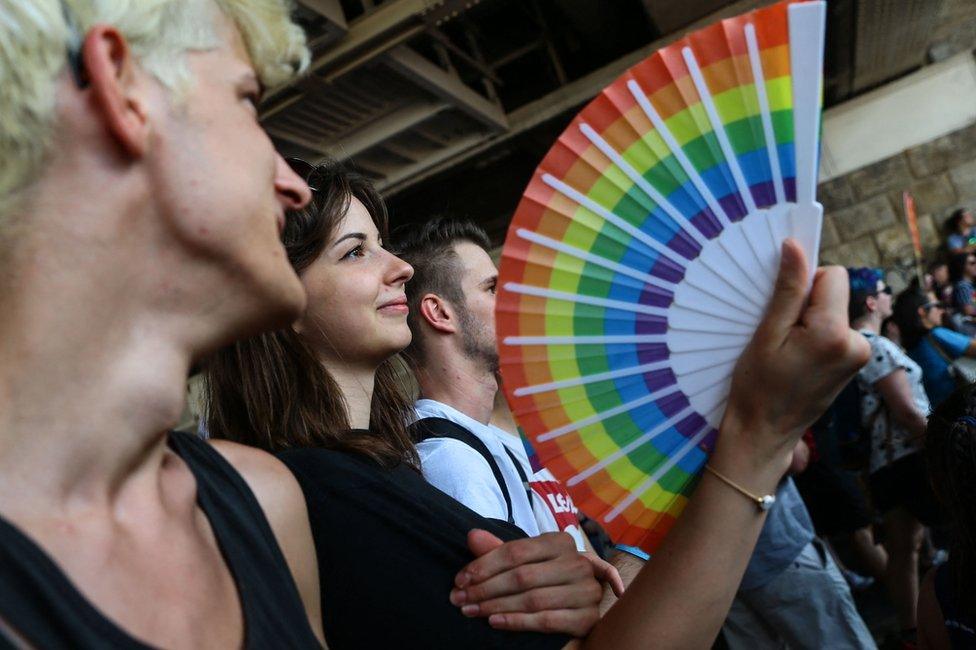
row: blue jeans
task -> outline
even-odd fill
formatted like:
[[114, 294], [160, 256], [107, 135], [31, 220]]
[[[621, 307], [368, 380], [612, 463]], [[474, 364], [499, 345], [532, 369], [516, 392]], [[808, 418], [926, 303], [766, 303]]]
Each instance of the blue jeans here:
[[855, 607], [849, 588], [833, 560], [820, 541], [816, 539], [805, 547], [793, 562], [780, 574], [762, 586], [738, 592], [722, 630], [731, 650], [802, 649], [858, 650], [877, 648], [875, 642]]

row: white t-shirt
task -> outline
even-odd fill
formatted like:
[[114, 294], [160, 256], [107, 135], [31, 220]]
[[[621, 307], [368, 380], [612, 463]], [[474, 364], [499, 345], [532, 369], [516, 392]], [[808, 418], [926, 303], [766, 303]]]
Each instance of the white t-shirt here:
[[903, 457], [919, 451], [919, 447], [912, 443], [910, 432], [897, 422], [883, 402], [882, 398], [875, 386], [877, 382], [899, 369], [905, 370], [911, 388], [914, 408], [926, 418], [930, 412], [930, 404], [923, 385], [922, 368], [895, 343], [868, 330], [860, 330], [871, 346], [871, 357], [868, 362], [859, 372], [857, 377], [862, 394], [861, 401], [862, 424], [871, 426], [871, 450], [869, 466], [869, 473], [873, 473]]
[[[545, 469], [534, 473], [520, 439], [496, 427], [479, 422], [450, 406], [434, 400], [422, 399], [415, 404], [416, 418], [440, 417], [449, 420], [468, 430], [486, 445], [502, 474], [511, 499], [514, 523], [530, 536], [559, 531], [567, 532], [574, 538], [580, 551], [585, 550], [584, 537], [577, 515], [578, 511], [564, 487]], [[507, 507], [501, 490], [489, 464], [479, 452], [461, 441], [449, 438], [431, 438], [417, 444], [423, 475], [428, 482], [483, 516], [503, 520], [507, 519]], [[506, 447], [518, 461], [529, 480], [531, 491], [531, 502], [517, 470]]]

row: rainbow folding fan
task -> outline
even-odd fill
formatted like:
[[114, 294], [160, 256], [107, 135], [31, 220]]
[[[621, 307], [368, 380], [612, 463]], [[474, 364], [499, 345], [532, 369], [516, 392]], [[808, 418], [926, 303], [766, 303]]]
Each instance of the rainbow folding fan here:
[[732, 370], [762, 316], [775, 282], [782, 240], [796, 237], [815, 267], [823, 210], [815, 200], [820, 129], [825, 2], [784, 2], [706, 27], [653, 54], [612, 83], [575, 118], [535, 171], [512, 221], [502, 256], [496, 312], [503, 386], [515, 417], [545, 465], [565, 483], [581, 510], [601, 523], [615, 541], [640, 546], [652, 553], [683, 508], [712, 447], [726, 405]]

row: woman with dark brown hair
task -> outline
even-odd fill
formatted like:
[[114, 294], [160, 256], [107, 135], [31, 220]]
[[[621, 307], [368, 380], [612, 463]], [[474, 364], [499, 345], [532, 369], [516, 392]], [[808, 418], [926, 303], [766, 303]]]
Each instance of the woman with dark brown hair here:
[[[366, 178], [331, 165], [304, 171], [314, 192], [310, 206], [290, 216], [282, 237], [288, 255], [310, 298], [305, 314], [291, 327], [254, 337], [219, 351], [209, 362], [206, 374], [207, 429], [213, 438], [226, 438], [275, 452], [293, 472], [304, 490], [319, 561], [325, 631], [330, 647], [464, 647], [559, 648], [570, 639], [563, 634], [515, 633], [493, 628], [486, 617], [473, 617], [447, 598], [456, 573], [472, 559], [467, 536], [472, 529], [485, 529], [504, 541], [525, 537], [514, 525], [480, 517], [424, 481], [406, 427], [412, 408], [396, 384], [395, 357], [410, 342], [404, 284], [413, 275], [411, 267], [384, 248], [387, 210]], [[572, 542], [551, 536], [532, 543], [538, 552], [532, 561], [543, 583], [520, 590], [528, 597], [538, 585], [561, 613], [562, 623], [550, 624], [546, 630], [583, 634], [596, 622], [601, 591], [588, 561], [576, 553]]]
[[568, 648], [709, 647], [721, 627], [765, 519], [775, 488], [790, 464], [799, 434], [824, 411], [867, 356], [866, 342], [849, 329], [846, 318], [847, 284], [843, 269], [819, 269], [809, 290], [806, 258], [796, 241], [784, 244], [780, 274], [767, 313], [737, 366], [710, 468], [721, 475], [706, 473], [646, 572], [640, 569], [624, 595], [600, 619], [595, 605], [603, 592], [593, 573], [600, 568], [578, 553], [570, 535], [553, 533], [531, 538], [507, 522], [485, 519], [425, 482], [416, 468], [416, 458], [404, 430], [403, 404], [385, 364], [410, 342], [404, 287], [413, 270], [382, 246], [386, 223], [384, 208], [365, 179], [328, 166], [307, 176], [316, 194], [310, 207], [289, 220], [284, 236], [286, 250], [308, 294], [308, 309], [291, 328], [219, 351], [208, 374], [209, 432], [275, 451], [295, 475], [305, 495], [318, 558], [325, 634], [331, 648]]
[[[289, 163], [313, 185], [312, 201], [304, 210], [290, 214], [282, 236], [290, 262], [311, 295], [318, 296], [295, 326], [243, 340], [217, 353], [208, 363], [206, 375], [207, 429], [212, 437], [229, 439], [274, 452], [297, 448], [320, 447], [363, 454], [386, 468], [402, 462], [416, 468], [419, 460], [405, 428], [413, 407], [397, 385], [397, 352], [410, 341], [399, 326], [406, 317], [401, 308], [393, 305], [378, 309], [368, 332], [358, 327], [351, 332], [332, 332], [328, 326], [338, 314], [348, 314], [350, 288], [365, 286], [357, 261], [365, 257], [366, 233], [355, 232], [340, 239], [338, 231], [350, 211], [379, 233], [386, 231], [387, 212], [382, 200], [365, 177], [343, 171], [335, 165], [311, 169], [292, 159]], [[410, 267], [383, 250], [374, 253], [392, 266], [387, 292], [393, 301], [403, 295], [402, 284], [413, 275]], [[334, 268], [350, 268], [351, 282], [335, 288], [342, 296], [320, 296], [324, 263], [334, 257]], [[378, 345], [382, 350], [359, 360], [357, 343], [368, 334], [375, 335], [363, 344]]]

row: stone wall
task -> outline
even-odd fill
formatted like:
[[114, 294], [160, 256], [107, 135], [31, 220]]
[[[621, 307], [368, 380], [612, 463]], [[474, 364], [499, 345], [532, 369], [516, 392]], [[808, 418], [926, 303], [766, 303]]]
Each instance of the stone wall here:
[[915, 198], [922, 243], [928, 259], [932, 259], [943, 237], [942, 224], [954, 208], [964, 205], [976, 211], [976, 124], [974, 124], [821, 184], [817, 194], [825, 209], [821, 254], [823, 262], [851, 266], [878, 266], [911, 269], [913, 263], [912, 248], [902, 205], [902, 192], [908, 190]]

